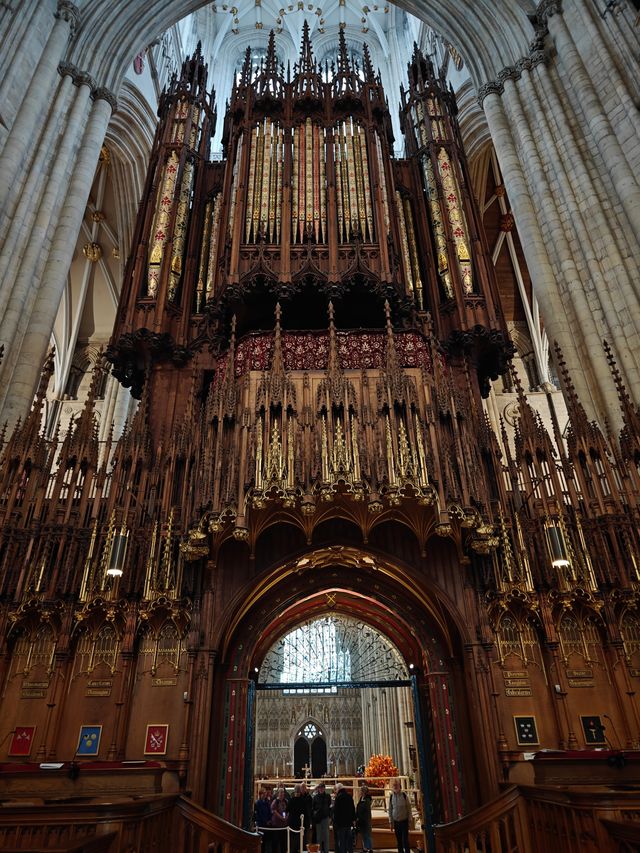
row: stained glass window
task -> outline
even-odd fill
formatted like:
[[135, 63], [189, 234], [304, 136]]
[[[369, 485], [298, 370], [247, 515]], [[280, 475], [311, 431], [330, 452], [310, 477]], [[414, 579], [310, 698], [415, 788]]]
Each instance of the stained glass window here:
[[297, 692], [319, 691], [334, 692], [332, 685], [363, 681], [390, 681], [408, 678], [407, 668], [398, 650], [387, 638], [374, 628], [349, 617], [330, 615], [302, 624], [280, 639], [268, 652], [259, 673], [259, 683], [309, 685], [304, 687], [291, 688]]

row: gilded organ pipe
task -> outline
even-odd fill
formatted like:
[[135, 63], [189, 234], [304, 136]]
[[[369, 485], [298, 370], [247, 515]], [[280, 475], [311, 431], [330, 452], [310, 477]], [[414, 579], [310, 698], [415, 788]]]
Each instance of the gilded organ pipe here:
[[292, 237], [294, 243], [303, 242], [307, 234], [311, 234], [316, 242], [324, 242], [326, 238], [326, 176], [324, 132], [320, 126], [313, 123], [310, 117], [304, 123], [293, 128], [292, 206]]
[[418, 257], [414, 223], [410, 200], [406, 198], [403, 199], [404, 207], [404, 211], [412, 270], [413, 272], [413, 295], [421, 311], [423, 308], [423, 301], [422, 284]]
[[283, 150], [283, 129], [270, 119], [266, 118], [251, 130], [250, 156], [247, 191], [244, 237], [246, 243], [257, 242], [261, 240], [271, 243], [278, 242], [281, 222]]
[[206, 282], [212, 226], [212, 217], [213, 205], [211, 201], [207, 201], [205, 206], [204, 225], [203, 235], [198, 270], [198, 277], [196, 287], [196, 302], [195, 307], [196, 313], [200, 313], [204, 303], [204, 297]]
[[156, 298], [159, 283], [160, 269], [168, 236], [171, 214], [174, 200], [178, 171], [179, 161], [177, 153], [174, 149], [170, 154], [164, 167], [157, 199], [150, 240], [150, 249], [147, 279], [147, 296]]
[[207, 300], [211, 297], [215, 291], [218, 254], [218, 249], [220, 226], [220, 221], [222, 209], [222, 195], [220, 192], [216, 197], [213, 205], [211, 229], [210, 234], [206, 284], [205, 292]]
[[[307, 117], [305, 131], [305, 216], [304, 229], [310, 228], [313, 221], [313, 129], [311, 119]], [[301, 234], [301, 240], [304, 236], [304, 230]]]
[[371, 182], [367, 149], [367, 144], [364, 129], [358, 126], [358, 133], [360, 148], [360, 155], [361, 163], [365, 210], [365, 215], [368, 228], [368, 236], [369, 240], [374, 240], [373, 213], [371, 197]]
[[327, 203], [326, 194], [327, 190], [326, 171], [326, 158], [327, 154], [326, 131], [323, 127], [320, 133], [320, 152], [319, 156], [320, 166], [319, 187], [321, 239], [324, 243], [327, 239]]
[[364, 240], [374, 240], [373, 210], [365, 130], [352, 119], [340, 123], [334, 130], [334, 156], [336, 164], [339, 237], [341, 242], [349, 242], [355, 232], [359, 233]]
[[300, 142], [299, 127], [293, 128], [293, 153], [292, 176], [292, 233], [293, 243], [297, 242], [298, 216], [298, 169], [300, 150]]
[[168, 291], [168, 300], [173, 301], [176, 297], [182, 274], [184, 252], [193, 186], [194, 174], [194, 164], [192, 160], [187, 160], [184, 167], [174, 226], [170, 277]]
[[464, 294], [469, 294], [473, 292], [473, 284], [472, 267], [469, 246], [468, 231], [463, 210], [460, 203], [460, 193], [457, 180], [454, 171], [454, 166], [445, 148], [440, 148], [437, 155], [438, 167], [443, 190], [443, 196], [452, 235], [455, 244]]
[[272, 140], [271, 127], [271, 122], [265, 118], [262, 138], [261, 153], [261, 180], [260, 205], [258, 209], [258, 221], [253, 240], [257, 240], [259, 236], [267, 234], [268, 230], [270, 191], [271, 184], [270, 173]]
[[230, 206], [228, 224], [228, 231], [229, 237], [233, 237], [233, 229], [235, 218], [235, 213], [239, 188], [238, 182], [239, 180], [239, 166], [241, 161], [244, 138], [244, 134], [241, 134], [238, 141], [235, 160], [233, 169]]
[[401, 243], [402, 253], [405, 272], [405, 290], [408, 296], [412, 296], [415, 289], [415, 286], [409, 249], [409, 245], [403, 200], [400, 192], [396, 190], [396, 202]]
[[280, 126], [278, 129], [278, 140], [276, 156], [276, 194], [275, 217], [275, 241], [278, 242], [280, 238], [282, 215], [282, 195], [283, 173], [284, 151], [284, 131]]
[[447, 241], [437, 189], [433, 166], [428, 155], [422, 155], [421, 160], [427, 193], [432, 225], [436, 245], [438, 270], [446, 299], [454, 298], [454, 293], [449, 266], [447, 247]]
[[378, 132], [376, 130], [374, 133], [377, 157], [377, 161], [383, 206], [383, 211], [385, 227], [387, 234], [390, 228], [389, 205], [386, 178], [381, 142]]
[[181, 98], [177, 104], [174, 117], [172, 139], [172, 144], [180, 145], [184, 143], [186, 122], [189, 114], [189, 104], [186, 98]]
[[[261, 133], [259, 124], [255, 131], [255, 142], [252, 152], [252, 160], [254, 160], [254, 177], [253, 182], [250, 186], [250, 192], [253, 193], [253, 221], [249, 223], [250, 229], [253, 225], [253, 240], [256, 241], [260, 216], [260, 210], [262, 199], [262, 167], [264, 152], [264, 137]], [[250, 233], [247, 237], [247, 242], [250, 242]]]
[[342, 171], [342, 160], [340, 155], [339, 140], [339, 133], [336, 127], [333, 136], [334, 140], [333, 147], [333, 154], [336, 182], [336, 196], [338, 229], [338, 238], [340, 242], [345, 241], [345, 220], [343, 202]]

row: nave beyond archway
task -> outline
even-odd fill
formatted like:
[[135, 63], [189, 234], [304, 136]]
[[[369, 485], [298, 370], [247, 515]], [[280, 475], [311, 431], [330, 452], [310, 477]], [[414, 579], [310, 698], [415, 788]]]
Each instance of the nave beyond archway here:
[[[308, 552], [274, 571], [255, 588], [245, 606], [237, 602], [234, 609], [243, 615], [235, 620], [227, 647], [228, 663], [221, 669], [230, 675], [215, 691], [224, 690], [228, 704], [220, 717], [232, 720], [220, 760], [230, 771], [221, 790], [214, 794], [214, 778], [209, 778], [211, 808], [224, 808], [228, 820], [246, 819], [254, 777], [294, 781], [295, 745], [299, 737], [323, 737], [328, 748], [326, 778], [354, 778], [373, 753], [391, 754], [402, 776], [423, 794], [430, 822], [450, 821], [481, 799], [478, 778], [487, 778], [477, 766], [479, 742], [471, 742], [473, 698], [467, 693], [460, 637], [455, 623], [461, 614], [445, 614], [450, 602], [410, 581], [405, 570], [368, 551], [339, 546]], [[329, 651], [323, 668], [321, 646]], [[330, 577], [340, 577], [340, 585], [331, 585]]]
[[258, 671], [256, 689], [254, 774], [258, 778], [294, 777], [355, 776], [374, 754], [390, 755], [403, 775], [410, 776], [415, 770], [415, 743], [409, 743], [408, 736], [414, 725], [409, 677], [412, 671], [389, 640], [372, 627], [354, 618], [329, 612], [306, 621], [278, 639], [268, 652]]

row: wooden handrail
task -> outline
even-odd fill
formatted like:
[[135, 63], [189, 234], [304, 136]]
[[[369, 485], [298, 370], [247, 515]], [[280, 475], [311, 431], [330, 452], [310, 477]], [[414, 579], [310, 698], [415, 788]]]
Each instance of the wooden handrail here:
[[168, 794], [137, 800], [100, 803], [67, 802], [40, 805], [6, 804], [0, 810], [0, 850], [28, 851], [35, 853], [39, 850], [96, 853], [124, 853], [129, 850], [175, 850], [183, 853], [259, 853], [261, 836], [243, 830], [211, 813], [182, 795]]
[[212, 836], [209, 843], [222, 844], [222, 848], [215, 847], [216, 850], [220, 849], [226, 853], [246, 851], [246, 853], [258, 853], [261, 845], [261, 839], [260, 835], [243, 830], [208, 811], [184, 796], [180, 796], [176, 804], [178, 811], [185, 822]]
[[625, 821], [615, 821], [603, 819], [602, 822], [612, 839], [618, 842], [620, 851], [632, 851], [635, 853], [640, 849], [640, 824], [631, 820]]
[[448, 824], [436, 825], [435, 829], [438, 839], [447, 840], [454, 838], [457, 834], [471, 832], [477, 829], [515, 807], [520, 795], [518, 786], [511, 786], [501, 793], [497, 798], [473, 811], [461, 818]]
[[504, 791], [499, 797], [461, 819], [450, 824], [435, 827], [437, 853], [474, 853], [488, 849], [499, 851], [508, 850], [512, 853], [546, 853], [554, 849], [578, 850], [582, 853], [601, 853], [605, 851], [638, 850], [640, 845], [634, 846], [640, 839], [640, 830], [637, 823], [640, 812], [640, 794], [635, 791], [612, 791], [605, 789], [576, 790], [534, 786], [513, 786]]

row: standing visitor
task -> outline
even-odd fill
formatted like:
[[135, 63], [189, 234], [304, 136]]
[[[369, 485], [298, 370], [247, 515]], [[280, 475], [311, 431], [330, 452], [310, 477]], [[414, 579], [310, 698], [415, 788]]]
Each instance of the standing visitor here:
[[329, 853], [329, 831], [331, 807], [331, 800], [330, 796], [326, 791], [326, 787], [324, 782], [320, 782], [317, 786], [312, 801], [312, 817], [315, 841], [319, 844], [321, 853]]
[[356, 822], [357, 832], [362, 835], [363, 853], [373, 853], [371, 836], [372, 828], [372, 815], [371, 811], [372, 803], [372, 798], [366, 784], [362, 784], [360, 788], [360, 798], [356, 807]]
[[394, 779], [392, 786], [392, 790], [389, 802], [389, 820], [391, 828], [394, 830], [397, 842], [397, 847], [398, 853], [410, 853], [409, 838], [409, 822], [411, 814], [410, 805], [405, 792], [401, 790], [401, 783], [399, 779]]
[[262, 788], [254, 806], [254, 818], [256, 829], [262, 836], [261, 849], [263, 853], [271, 853], [271, 841], [268, 829], [271, 825], [271, 808], [270, 793], [267, 788]]
[[[305, 823], [305, 828], [308, 823], [306, 812], [306, 801], [303, 795], [303, 784], [296, 784], [294, 788], [294, 794], [289, 804], [289, 828], [297, 833], [300, 832], [303, 816]], [[295, 850], [299, 849], [299, 835], [297, 834], [292, 837], [291, 845]]]
[[303, 814], [304, 816], [304, 846], [306, 849], [307, 842], [311, 839], [312, 823], [312, 814], [313, 806], [311, 794], [309, 792], [306, 782], [303, 781], [300, 786], [301, 790], [301, 798], [304, 804]]
[[275, 798], [271, 806], [271, 822], [273, 830], [271, 833], [273, 839], [272, 844], [272, 849], [273, 853], [286, 853], [287, 849], [287, 840], [289, 820], [288, 803], [284, 787], [279, 787]]
[[336, 853], [353, 853], [353, 846], [352, 829], [354, 825], [356, 816], [353, 798], [349, 792], [341, 782], [336, 785], [336, 794], [333, 806], [333, 824], [335, 839], [335, 847]]

